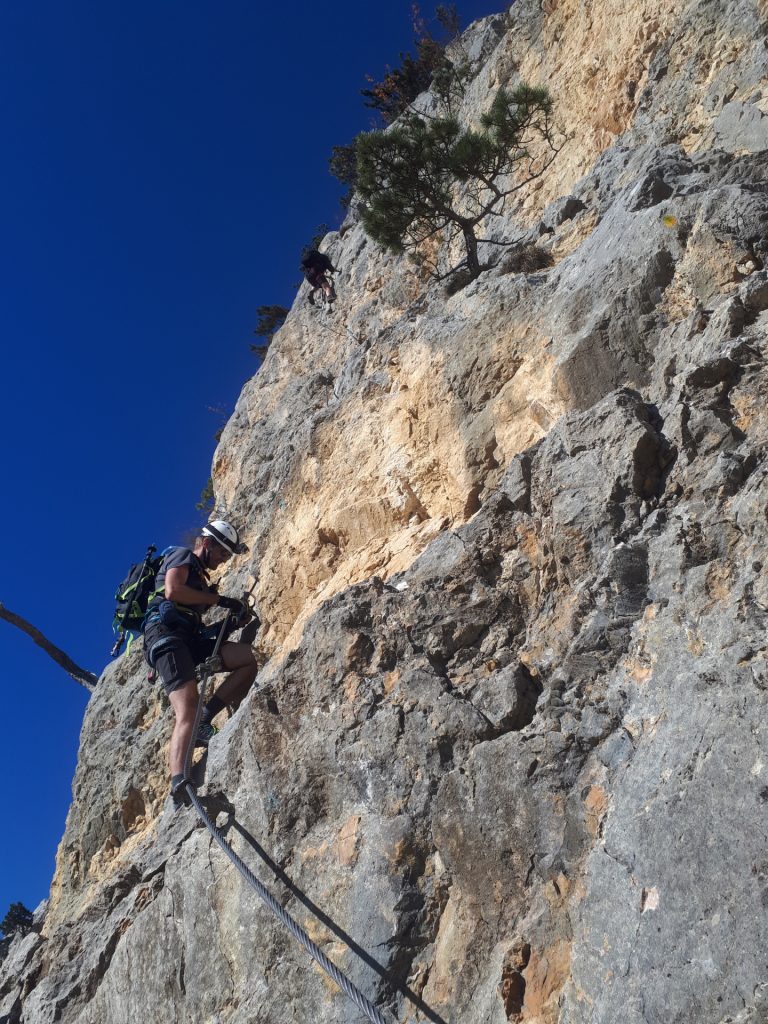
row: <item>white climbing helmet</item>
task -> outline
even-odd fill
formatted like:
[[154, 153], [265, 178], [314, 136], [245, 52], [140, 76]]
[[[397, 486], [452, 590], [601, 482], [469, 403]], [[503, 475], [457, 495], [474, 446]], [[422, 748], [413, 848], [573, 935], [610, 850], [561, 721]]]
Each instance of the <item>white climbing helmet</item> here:
[[232, 525], [225, 521], [221, 520], [214, 520], [206, 525], [202, 530], [202, 535], [210, 537], [232, 554], [237, 554], [241, 552], [238, 534]]

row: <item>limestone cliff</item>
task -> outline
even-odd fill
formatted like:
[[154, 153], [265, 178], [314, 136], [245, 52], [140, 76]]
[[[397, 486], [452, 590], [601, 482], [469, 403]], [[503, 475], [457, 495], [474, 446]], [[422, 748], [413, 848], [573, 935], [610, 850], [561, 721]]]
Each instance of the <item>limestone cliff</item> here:
[[[366, 239], [354, 213], [323, 245], [340, 269], [338, 312], [327, 318], [299, 298], [259, 372], [246, 384], [214, 458], [218, 502], [243, 527], [250, 550], [224, 578], [229, 593], [256, 580], [265, 664], [256, 689], [211, 745], [202, 792], [235, 846], [358, 986], [400, 1021], [554, 1024], [722, 1023], [768, 1021], [768, 677], [766, 548], [768, 526], [768, 4], [763, 0], [543, 0], [519, 0], [509, 12], [471, 27], [464, 41], [479, 68], [462, 108], [464, 121], [475, 122], [496, 87], [519, 80], [549, 84], [570, 140], [548, 174], [495, 229], [497, 238], [517, 239], [518, 267], [534, 243], [552, 257], [548, 270], [508, 272], [493, 245], [493, 267], [454, 297]], [[11, 1024], [351, 1021], [361, 1017], [251, 895], [189, 813], [164, 808], [170, 713], [134, 650], [106, 669], [86, 713], [71, 806], [42, 933], [15, 941], [0, 975], [0, 1019]], [[254, 839], [274, 860], [291, 884], [277, 883], [255, 854]], [[348, 939], [367, 950], [367, 962], [350, 952]]]

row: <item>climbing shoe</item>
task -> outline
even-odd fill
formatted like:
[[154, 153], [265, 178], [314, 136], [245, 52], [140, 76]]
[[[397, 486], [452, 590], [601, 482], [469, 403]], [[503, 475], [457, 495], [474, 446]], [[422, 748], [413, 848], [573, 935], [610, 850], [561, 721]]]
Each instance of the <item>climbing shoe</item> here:
[[175, 808], [186, 807], [191, 806], [191, 802], [187, 787], [190, 786], [196, 791], [196, 785], [192, 780], [182, 777], [180, 778], [175, 776], [172, 781], [171, 792], [172, 801]]
[[202, 747], [206, 749], [211, 739], [218, 731], [210, 722], [202, 721], [199, 726], [195, 744], [195, 748]]

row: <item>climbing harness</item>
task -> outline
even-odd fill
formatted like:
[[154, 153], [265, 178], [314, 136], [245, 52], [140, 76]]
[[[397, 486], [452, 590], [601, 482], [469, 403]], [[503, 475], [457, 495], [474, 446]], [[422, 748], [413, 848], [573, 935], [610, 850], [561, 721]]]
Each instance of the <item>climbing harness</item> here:
[[226, 615], [222, 622], [212, 654], [198, 669], [200, 692], [195, 720], [190, 739], [185, 755], [182, 784], [199, 818], [211, 836], [240, 874], [305, 950], [373, 1024], [390, 1024], [384, 1016], [322, 951], [299, 924], [290, 916], [235, 852], [216, 827], [203, 807], [191, 781], [191, 765], [195, 741], [200, 724], [210, 677], [220, 671], [223, 666], [218, 652], [232, 616]]

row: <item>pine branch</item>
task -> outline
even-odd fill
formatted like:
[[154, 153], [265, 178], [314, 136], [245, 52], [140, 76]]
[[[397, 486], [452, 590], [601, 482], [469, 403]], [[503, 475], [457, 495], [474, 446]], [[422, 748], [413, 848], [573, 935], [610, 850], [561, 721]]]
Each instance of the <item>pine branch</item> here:
[[0, 618], [16, 626], [24, 632], [76, 681], [91, 692], [99, 680], [94, 674], [81, 668], [62, 651], [48, 640], [43, 634], [23, 618], [10, 611], [4, 604], [0, 601]]

